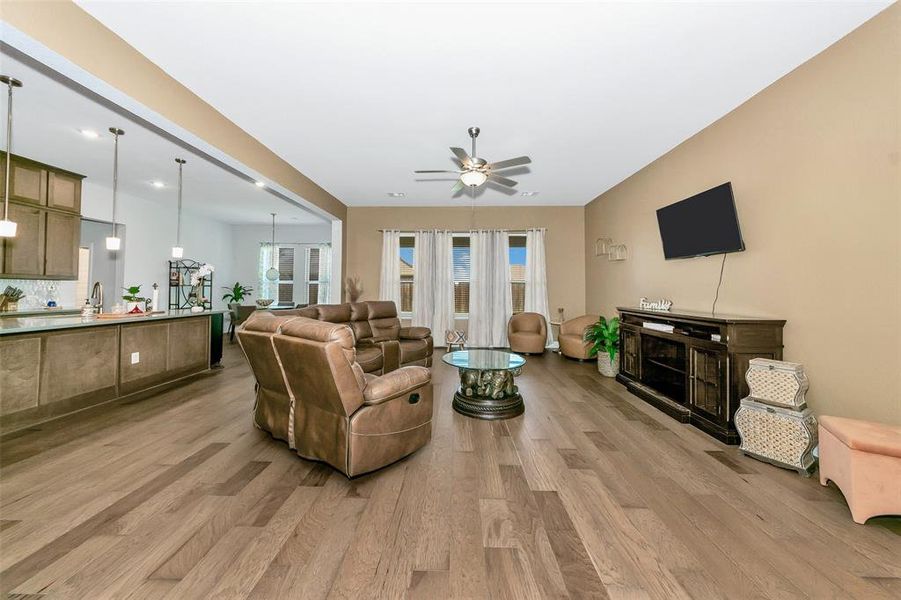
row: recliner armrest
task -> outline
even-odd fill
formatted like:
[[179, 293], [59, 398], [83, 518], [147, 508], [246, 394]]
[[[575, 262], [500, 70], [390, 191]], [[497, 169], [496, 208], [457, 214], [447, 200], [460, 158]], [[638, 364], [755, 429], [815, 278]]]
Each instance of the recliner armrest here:
[[417, 366], [408, 366], [397, 369], [377, 378], [369, 379], [363, 391], [364, 405], [370, 405], [379, 404], [410, 393], [427, 384], [431, 381], [431, 374], [428, 368]]
[[375, 336], [371, 337], [363, 338], [357, 340], [356, 345], [361, 346], [372, 346], [377, 345], [384, 342], [391, 341], [395, 341], [395, 338], [387, 336]]
[[416, 326], [414, 327], [402, 327], [399, 331], [399, 337], [403, 339], [425, 339], [431, 336], [431, 330], [427, 327]]

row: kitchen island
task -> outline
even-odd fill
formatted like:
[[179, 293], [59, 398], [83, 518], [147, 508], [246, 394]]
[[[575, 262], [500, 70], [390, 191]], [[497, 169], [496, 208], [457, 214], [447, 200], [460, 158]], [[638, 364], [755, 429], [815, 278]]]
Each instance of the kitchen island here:
[[219, 344], [221, 353], [222, 311], [192, 312], [185, 310], [161, 313], [148, 316], [133, 316], [105, 319], [65, 315], [0, 318], [0, 432], [5, 433], [94, 405], [147, 392], [208, 371], [217, 360], [214, 347]]

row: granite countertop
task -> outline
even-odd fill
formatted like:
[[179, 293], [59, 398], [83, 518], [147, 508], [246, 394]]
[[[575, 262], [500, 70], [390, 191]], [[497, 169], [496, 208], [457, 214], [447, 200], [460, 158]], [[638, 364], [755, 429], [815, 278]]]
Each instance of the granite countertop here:
[[81, 309], [76, 307], [57, 307], [53, 308], [45, 307], [38, 307], [36, 308], [21, 309], [10, 311], [0, 312], [0, 319], [9, 318], [15, 318], [29, 316], [43, 316], [80, 314]]
[[0, 319], [0, 336], [25, 333], [32, 333], [56, 330], [135, 323], [144, 323], [159, 320], [196, 317], [214, 314], [222, 314], [228, 312], [224, 310], [209, 310], [195, 314], [189, 310], [173, 310], [147, 316], [138, 316], [106, 319], [90, 318], [83, 318], [79, 315], [69, 315], [65, 314], [11, 317]]

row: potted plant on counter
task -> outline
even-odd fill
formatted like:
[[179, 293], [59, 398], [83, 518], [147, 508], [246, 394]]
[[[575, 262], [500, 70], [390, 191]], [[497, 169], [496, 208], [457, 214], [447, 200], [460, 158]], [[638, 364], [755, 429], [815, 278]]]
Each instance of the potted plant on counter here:
[[253, 293], [253, 288], [249, 286], [243, 286], [240, 282], [236, 282], [232, 287], [223, 286], [223, 289], [228, 292], [222, 296], [222, 300], [226, 302], [230, 308], [234, 305], [241, 305], [245, 299]]
[[127, 313], [144, 312], [145, 299], [139, 296], [141, 288], [141, 285], [135, 285], [122, 289], [127, 293], [122, 296], [122, 298], [126, 303], [125, 309]]
[[584, 335], [584, 341], [592, 345], [589, 351], [589, 357], [598, 356], [598, 370], [600, 374], [609, 377], [615, 377], [619, 370], [619, 318], [614, 317], [608, 321], [604, 316], [600, 316], [599, 321], [586, 328]]

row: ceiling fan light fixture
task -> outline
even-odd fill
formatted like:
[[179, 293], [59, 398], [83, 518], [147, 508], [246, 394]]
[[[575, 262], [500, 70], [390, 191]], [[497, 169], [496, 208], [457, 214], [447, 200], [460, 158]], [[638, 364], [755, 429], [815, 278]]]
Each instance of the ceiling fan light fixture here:
[[487, 181], [487, 175], [480, 171], [473, 170], [471, 171], [467, 171], [462, 174], [460, 178], [465, 185], [472, 187], [477, 187], [483, 184]]

